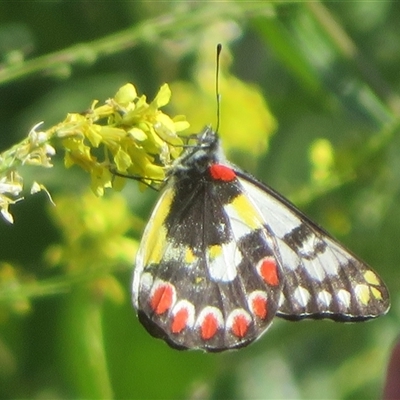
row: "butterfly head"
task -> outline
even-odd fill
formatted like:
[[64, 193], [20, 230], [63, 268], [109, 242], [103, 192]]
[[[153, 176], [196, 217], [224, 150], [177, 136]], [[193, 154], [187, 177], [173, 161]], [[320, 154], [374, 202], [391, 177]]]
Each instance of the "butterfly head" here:
[[179, 176], [190, 170], [195, 170], [202, 174], [211, 165], [222, 161], [226, 162], [222, 149], [218, 133], [211, 128], [211, 126], [206, 126], [201, 132], [194, 137], [194, 144], [190, 144], [183, 153], [173, 164], [168, 172], [167, 179], [171, 176]]

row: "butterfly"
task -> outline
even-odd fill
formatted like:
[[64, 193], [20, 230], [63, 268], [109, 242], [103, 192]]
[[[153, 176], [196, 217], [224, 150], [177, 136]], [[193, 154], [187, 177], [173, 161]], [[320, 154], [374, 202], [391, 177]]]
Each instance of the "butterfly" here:
[[390, 305], [388, 290], [379, 276], [366, 264], [351, 253], [278, 193], [227, 161], [222, 150], [218, 134], [207, 126], [197, 137], [195, 145], [187, 148], [173, 164], [168, 174], [165, 186], [147, 225], [137, 254], [132, 287], [132, 299], [140, 321], [151, 335], [163, 339], [172, 347], [178, 349], [198, 349], [215, 352], [247, 346], [268, 330], [275, 316], [291, 320], [328, 318], [339, 322], [368, 320], [386, 313]]

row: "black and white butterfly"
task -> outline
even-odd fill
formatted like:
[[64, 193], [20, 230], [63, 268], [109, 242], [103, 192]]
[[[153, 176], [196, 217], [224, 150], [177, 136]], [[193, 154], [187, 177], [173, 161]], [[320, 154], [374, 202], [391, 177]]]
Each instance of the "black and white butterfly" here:
[[246, 346], [261, 336], [270, 326], [275, 316], [291, 320], [328, 318], [339, 322], [368, 320], [386, 313], [390, 306], [388, 290], [378, 275], [367, 265], [347, 250], [279, 194], [227, 161], [222, 151], [217, 133], [207, 126], [197, 137], [197, 145], [188, 148], [170, 169], [164, 189], [148, 223], [137, 255], [133, 283], [133, 302], [141, 322], [153, 336], [164, 339], [170, 346], [180, 349], [199, 349], [215, 352]]

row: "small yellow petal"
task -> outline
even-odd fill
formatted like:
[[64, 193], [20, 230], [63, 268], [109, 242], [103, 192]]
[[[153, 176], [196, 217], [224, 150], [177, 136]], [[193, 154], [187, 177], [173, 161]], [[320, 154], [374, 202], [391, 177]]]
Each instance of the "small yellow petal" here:
[[100, 134], [102, 135], [104, 141], [108, 141], [111, 140], [117, 142], [126, 135], [126, 131], [124, 129], [110, 126], [102, 126], [100, 130]]
[[135, 128], [130, 129], [128, 133], [136, 140], [140, 142], [145, 140], [148, 138], [146, 134], [143, 130], [133, 127]]
[[137, 97], [137, 93], [135, 88], [133, 84], [129, 83], [123, 86], [119, 89], [114, 97], [114, 98], [117, 103], [124, 104], [124, 105], [130, 102], [133, 102]]
[[104, 104], [104, 105], [98, 107], [92, 111], [93, 116], [92, 117], [93, 120], [95, 120], [107, 117], [114, 114], [115, 112], [115, 107], [112, 105], [108, 104]]
[[180, 132], [185, 130], [189, 128], [190, 126], [189, 122], [187, 121], [176, 121], [174, 118], [173, 122], [174, 121], [175, 130], [176, 132]]
[[111, 182], [112, 176], [111, 172], [108, 169], [101, 166], [97, 166], [92, 169], [91, 174], [91, 187], [96, 196], [100, 197], [104, 195], [104, 188], [112, 186]]
[[157, 154], [162, 149], [164, 144], [165, 144], [165, 141], [160, 138], [156, 133], [153, 126], [151, 124], [147, 123], [141, 123], [143, 124], [139, 124], [140, 128], [146, 133], [148, 140], [142, 145], [149, 154]]
[[100, 126], [96, 125], [91, 125], [93, 126], [89, 126], [85, 133], [86, 136], [92, 145], [92, 146], [97, 147], [99, 146], [102, 140], [102, 137], [99, 132], [100, 132]]
[[171, 96], [171, 91], [168, 85], [169, 84], [164, 83], [166, 84], [162, 85], [157, 94], [155, 98], [151, 104], [153, 108], [159, 108], [164, 106], [169, 103]]
[[114, 158], [114, 160], [118, 170], [124, 172], [132, 165], [132, 161], [128, 153], [127, 153], [120, 148]]
[[120, 191], [125, 187], [127, 180], [128, 179], [117, 175], [115, 175], [112, 181], [112, 186], [116, 191]]
[[159, 112], [156, 117], [157, 125], [158, 127], [159, 125], [163, 126], [164, 130], [165, 131], [169, 131], [170, 134], [176, 135], [175, 130], [175, 124], [171, 118], [167, 115], [161, 112]]
[[145, 172], [145, 176], [153, 180], [157, 180], [161, 181], [164, 180], [165, 176], [165, 171], [162, 167], [149, 163], [146, 165]]

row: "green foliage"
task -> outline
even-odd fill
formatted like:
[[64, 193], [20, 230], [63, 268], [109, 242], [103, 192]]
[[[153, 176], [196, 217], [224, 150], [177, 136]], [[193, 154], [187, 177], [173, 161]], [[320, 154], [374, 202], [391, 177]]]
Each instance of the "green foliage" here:
[[[400, 189], [399, 97], [394, 88], [399, 87], [399, 4], [395, 2], [180, 2], [0, 2], [0, 114], [1, 128], [0, 209], [8, 222], [0, 219], [0, 398], [129, 398], [136, 399], [215, 398], [378, 398], [382, 389], [389, 352], [399, 330], [398, 232]], [[148, 335], [137, 320], [129, 300], [134, 257], [143, 227], [155, 197], [149, 190], [141, 193], [136, 182], [127, 182], [121, 194], [105, 190], [105, 198], [97, 198], [87, 190], [108, 187], [109, 175], [97, 182], [90, 167], [84, 174], [75, 166], [65, 170], [63, 160], [53, 156], [63, 152], [66, 143], [47, 143], [42, 134], [66, 119], [67, 113], [83, 120], [92, 101], [98, 98], [100, 106], [115, 94], [116, 104], [123, 103], [131, 81], [137, 92], [155, 100], [155, 108], [165, 104], [167, 99], [155, 96], [166, 81], [172, 90], [171, 102], [165, 107], [178, 127], [185, 114], [194, 132], [216, 120], [215, 83], [215, 46], [220, 41], [223, 45], [221, 77], [221, 134], [230, 159], [287, 196], [375, 268], [389, 285], [393, 305], [389, 315], [367, 324], [342, 325], [321, 321], [292, 324], [277, 320], [268, 333], [255, 344], [236, 352], [213, 355], [173, 350]], [[105, 152], [97, 146], [106, 139], [92, 134], [75, 146], [92, 161], [103, 160]], [[54, 198], [55, 207], [44, 194], [23, 197], [25, 185], [38, 190], [46, 187]], [[125, 157], [118, 144], [114, 162], [122, 171], [136, 156]], [[129, 132], [137, 140], [145, 140], [142, 129]], [[148, 145], [163, 148], [156, 137]], [[168, 154], [166, 164], [178, 154]], [[112, 128], [126, 129], [126, 122]], [[40, 130], [31, 130], [41, 120]], [[161, 117], [168, 127], [172, 120]]]

